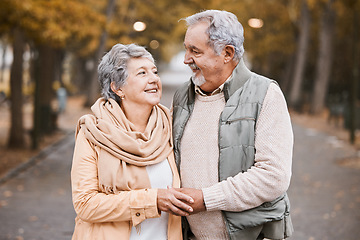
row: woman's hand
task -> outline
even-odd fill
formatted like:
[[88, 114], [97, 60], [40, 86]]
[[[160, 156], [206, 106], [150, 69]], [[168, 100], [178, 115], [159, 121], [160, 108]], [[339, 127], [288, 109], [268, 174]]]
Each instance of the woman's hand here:
[[172, 188], [167, 188], [169, 189], [158, 189], [157, 196], [157, 202], [158, 210], [166, 212], [171, 213], [178, 216], [187, 216], [194, 211], [190, 205], [190, 204], [194, 203], [194, 201], [191, 197]]
[[192, 206], [193, 210], [191, 213], [191, 214], [195, 214], [199, 212], [206, 211], [206, 207], [204, 201], [203, 193], [202, 190], [191, 188], [176, 188], [176, 190], [189, 196], [193, 199], [193, 203], [191, 203], [191, 208]]

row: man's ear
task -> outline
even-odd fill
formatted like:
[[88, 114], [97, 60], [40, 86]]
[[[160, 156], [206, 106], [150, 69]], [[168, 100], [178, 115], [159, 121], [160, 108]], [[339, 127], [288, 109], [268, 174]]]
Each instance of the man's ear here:
[[229, 63], [232, 59], [233, 60], [235, 54], [235, 50], [234, 46], [230, 45], [226, 45], [224, 49], [225, 54], [224, 61], [225, 63]]

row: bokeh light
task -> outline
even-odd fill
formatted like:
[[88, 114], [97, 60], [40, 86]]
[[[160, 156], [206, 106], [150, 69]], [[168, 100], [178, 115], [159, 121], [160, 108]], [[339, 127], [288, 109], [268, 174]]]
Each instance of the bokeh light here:
[[263, 27], [263, 23], [264, 24], [262, 19], [254, 18], [252, 18], [248, 20], [248, 25], [253, 28], [259, 28]]
[[138, 21], [136, 22], [135, 22], [133, 26], [134, 30], [140, 32], [145, 30], [146, 28], [146, 24], [144, 22]]
[[157, 40], [153, 40], [149, 42], [151, 43], [149, 44], [152, 49], [157, 49], [159, 46], [160, 45], [158, 41]]

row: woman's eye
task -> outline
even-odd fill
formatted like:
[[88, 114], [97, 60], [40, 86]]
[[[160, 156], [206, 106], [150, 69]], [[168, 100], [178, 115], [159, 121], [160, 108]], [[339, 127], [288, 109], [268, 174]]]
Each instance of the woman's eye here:
[[145, 74], [145, 71], [142, 71], [137, 74], [137, 75], [141, 75]]

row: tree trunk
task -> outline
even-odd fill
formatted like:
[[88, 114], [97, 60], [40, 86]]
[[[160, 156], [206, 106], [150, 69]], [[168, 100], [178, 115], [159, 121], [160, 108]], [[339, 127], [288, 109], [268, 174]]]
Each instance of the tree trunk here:
[[92, 105], [96, 100], [99, 96], [99, 86], [98, 82], [97, 65], [101, 57], [100, 56], [97, 52], [95, 55], [95, 57], [93, 57], [93, 61], [94, 63], [90, 72], [88, 81], [87, 86], [86, 96], [85, 107], [88, 107]]
[[332, 53], [333, 51], [332, 46], [334, 33], [335, 19], [335, 12], [333, 8], [333, 0], [329, 0], [326, 5], [321, 19], [319, 35], [319, 52], [317, 60], [315, 83], [313, 94], [311, 109], [311, 113], [318, 114], [324, 109], [326, 97], [328, 89], [328, 85], [330, 80], [331, 67], [332, 61]]
[[308, 48], [310, 36], [310, 27], [311, 17], [309, 9], [306, 0], [303, 0], [301, 12], [301, 17], [299, 26], [300, 30], [299, 38], [295, 62], [295, 67], [293, 79], [290, 94], [289, 101], [289, 105], [298, 109], [300, 104], [300, 98], [302, 91], [302, 85], [306, 63]]
[[10, 90], [11, 92], [10, 100], [11, 102], [11, 122], [10, 133], [8, 141], [8, 148], [24, 148], [25, 146], [24, 136], [23, 115], [22, 109], [23, 101], [22, 87], [23, 75], [23, 58], [25, 41], [22, 33], [19, 29], [15, 29], [14, 32], [13, 55], [13, 62], [11, 68]]
[[65, 50], [58, 49], [57, 51], [56, 49], [55, 55], [56, 55], [54, 68], [55, 74], [54, 80], [59, 82], [59, 83], [61, 87], [65, 87], [65, 85], [62, 78], [64, 72], [63, 65], [62, 65], [64, 61], [65, 57]]
[[51, 107], [51, 101], [54, 94], [53, 92], [52, 85], [55, 75], [55, 50], [49, 46], [43, 45], [38, 45], [38, 59], [36, 60], [35, 73], [35, 85], [34, 108], [34, 114], [33, 137], [33, 141], [32, 148], [37, 149], [40, 137], [46, 133], [51, 133], [54, 129], [54, 113]]
[[353, 67], [352, 76], [351, 93], [350, 116], [350, 142], [355, 145], [356, 139], [356, 132], [358, 120], [357, 104], [358, 98], [359, 76], [359, 54], [360, 54], [358, 45], [359, 37], [359, 32], [358, 15], [355, 8], [353, 10]]
[[[104, 28], [103, 32], [100, 38], [99, 48], [95, 54], [94, 59], [94, 64], [89, 84], [89, 88], [87, 98], [85, 105], [88, 106], [92, 105], [96, 100], [99, 94], [99, 88], [98, 79], [97, 68], [99, 61], [102, 57], [105, 51], [106, 45], [106, 43], [108, 36], [106, 28]], [[110, 21], [112, 16], [113, 10], [115, 6], [115, 0], [108, 0], [108, 4], [106, 9], [106, 13], [107, 23]]]
[[88, 69], [87, 68], [86, 59], [81, 57], [76, 56], [72, 61], [71, 64], [71, 82], [74, 83], [77, 90], [76, 94], [83, 94], [85, 95], [87, 91], [87, 84], [89, 78], [90, 80], [90, 74]]
[[295, 54], [290, 54], [292, 55], [289, 55], [286, 62], [287, 62], [282, 75], [282, 79], [280, 84], [283, 92], [284, 92], [286, 98], [287, 97], [290, 95], [290, 88], [292, 83], [292, 79], [291, 79], [293, 75], [295, 58], [296, 57]]

